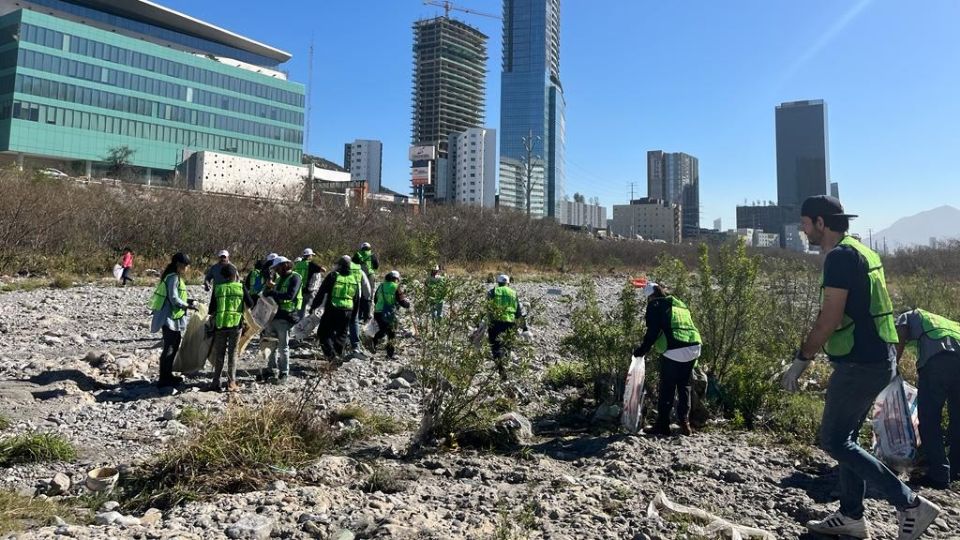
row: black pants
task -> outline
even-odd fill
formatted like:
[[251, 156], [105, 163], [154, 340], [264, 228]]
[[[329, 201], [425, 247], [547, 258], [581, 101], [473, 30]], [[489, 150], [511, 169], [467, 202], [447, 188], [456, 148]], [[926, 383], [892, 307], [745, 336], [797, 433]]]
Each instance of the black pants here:
[[[960, 356], [948, 351], [936, 355], [930, 358], [918, 374], [918, 410], [920, 437], [923, 453], [928, 465], [928, 478], [939, 484], [948, 484], [951, 478], [960, 478]], [[950, 448], [949, 459], [944, 447], [944, 435], [941, 423], [944, 405], [948, 409], [949, 423], [946, 442]]]
[[381, 339], [386, 336], [387, 341], [386, 349], [388, 357], [393, 357], [395, 351], [394, 344], [394, 340], [396, 336], [395, 329], [395, 318], [391, 314], [387, 314], [382, 312], [374, 313], [374, 318], [378, 326], [378, 330], [373, 338], [374, 348], [378, 345]]
[[332, 307], [328, 307], [323, 314], [317, 332], [318, 339], [324, 354], [328, 358], [342, 355], [347, 342], [349, 338], [349, 330], [353, 315], [352, 310], [345, 310]]
[[131, 268], [128, 267], [123, 269], [121, 277], [121, 286], [125, 285], [128, 281], [130, 282], [134, 281], [131, 275]]
[[173, 364], [181, 343], [182, 337], [182, 333], [178, 331], [170, 330], [165, 324], [162, 328], [162, 336], [163, 346], [160, 358], [159, 377], [161, 381], [167, 381], [173, 378]]
[[661, 357], [660, 365], [661, 369], [659, 386], [657, 423], [661, 425], [669, 425], [670, 415], [674, 405], [675, 395], [677, 399], [677, 416], [681, 422], [688, 420], [691, 402], [690, 393], [692, 372], [696, 361], [678, 362], [665, 357]]
[[496, 321], [491, 323], [488, 329], [488, 340], [490, 344], [492, 356], [502, 379], [506, 379], [506, 359], [509, 355], [510, 351], [510, 340], [504, 340], [502, 336], [504, 333], [514, 331], [516, 324], [513, 322]]

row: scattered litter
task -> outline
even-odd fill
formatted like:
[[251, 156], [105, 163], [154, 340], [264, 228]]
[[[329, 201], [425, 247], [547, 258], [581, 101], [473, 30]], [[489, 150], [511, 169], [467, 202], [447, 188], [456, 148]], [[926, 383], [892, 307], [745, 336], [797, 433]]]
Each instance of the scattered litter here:
[[697, 508], [686, 506], [670, 501], [661, 490], [648, 506], [646, 515], [650, 518], [673, 515], [681, 515], [690, 518], [697, 523], [690, 527], [689, 533], [695, 537], [714, 538], [720, 536], [734, 540], [742, 540], [754, 538], [764, 540], [775, 540], [775, 534], [759, 529], [738, 525]]
[[110, 467], [96, 468], [88, 472], [85, 484], [87, 488], [94, 492], [107, 491], [111, 491], [119, 478], [119, 473], [118, 469]]

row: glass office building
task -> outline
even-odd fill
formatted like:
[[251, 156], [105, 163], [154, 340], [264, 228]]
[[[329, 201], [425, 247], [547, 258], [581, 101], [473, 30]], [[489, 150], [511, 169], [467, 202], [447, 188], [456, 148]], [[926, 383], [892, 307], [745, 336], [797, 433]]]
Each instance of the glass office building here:
[[539, 217], [560, 218], [560, 202], [563, 198], [565, 178], [565, 120], [565, 103], [559, 72], [560, 0], [504, 0], [503, 55], [503, 70], [501, 82], [500, 206], [526, 209], [526, 167], [527, 153], [523, 139], [532, 137], [533, 145], [531, 170], [544, 172], [532, 175], [531, 213]]
[[808, 196], [823, 195], [830, 193], [829, 178], [829, 161], [826, 105], [821, 99], [783, 103], [777, 106], [775, 112], [778, 195], [778, 205], [798, 208]]
[[196, 151], [208, 150], [279, 163], [300, 164], [302, 153], [305, 98], [303, 85], [289, 81], [277, 67], [291, 58], [289, 54], [152, 3], [135, 0], [108, 3], [97, 0], [36, 0], [15, 2], [0, 0], [0, 153], [30, 165], [62, 167], [69, 174], [86, 175], [101, 167], [111, 149], [125, 145], [134, 151], [130, 163], [148, 175], [167, 176]]

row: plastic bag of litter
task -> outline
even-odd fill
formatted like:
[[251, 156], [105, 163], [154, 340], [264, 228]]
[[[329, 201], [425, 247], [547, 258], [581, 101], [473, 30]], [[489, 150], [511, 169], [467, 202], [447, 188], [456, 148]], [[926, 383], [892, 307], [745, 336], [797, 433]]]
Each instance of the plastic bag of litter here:
[[191, 312], [190, 318], [173, 365], [173, 371], [184, 373], [190, 373], [202, 370], [212, 350], [213, 336], [208, 334], [206, 326], [207, 320], [207, 306], [201, 303], [196, 310]]
[[624, 395], [623, 410], [621, 418], [621, 422], [625, 429], [632, 433], [637, 433], [641, 427], [642, 411], [642, 403], [644, 395], [645, 365], [645, 357], [640, 357], [632, 356], [631, 363], [627, 375]]
[[873, 449], [878, 458], [890, 467], [900, 472], [909, 471], [915, 464], [918, 456], [919, 438], [917, 400], [917, 389], [904, 381], [898, 374], [875, 400], [872, 418], [873, 434]]
[[122, 277], [123, 273], [123, 267], [119, 264], [115, 264], [112, 271], [113, 273], [114, 278], [118, 281], [120, 281]]
[[266, 297], [260, 297], [257, 302], [252, 311], [251, 316], [260, 328], [266, 328], [274, 317], [277, 311], [277, 304], [272, 298]]
[[263, 329], [254, 318], [251, 311], [244, 309], [243, 316], [244, 323], [242, 332], [237, 345], [237, 355], [238, 357], [242, 355], [254, 337], [260, 334]]
[[297, 340], [305, 340], [314, 334], [319, 326], [321, 318], [321, 314], [309, 314], [297, 323], [291, 330], [290, 337]]
[[378, 324], [375, 319], [371, 318], [366, 324], [363, 329], [364, 334], [369, 338], [373, 338], [377, 333], [379, 329]]

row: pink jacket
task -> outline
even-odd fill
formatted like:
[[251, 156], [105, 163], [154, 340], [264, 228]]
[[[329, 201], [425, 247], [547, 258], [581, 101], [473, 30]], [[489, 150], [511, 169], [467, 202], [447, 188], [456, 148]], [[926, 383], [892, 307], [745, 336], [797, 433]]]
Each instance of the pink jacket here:
[[128, 252], [122, 256], [121, 265], [124, 268], [132, 268], [133, 264], [133, 254]]

